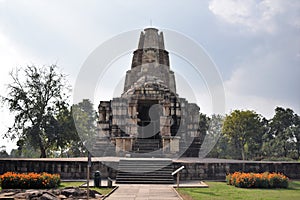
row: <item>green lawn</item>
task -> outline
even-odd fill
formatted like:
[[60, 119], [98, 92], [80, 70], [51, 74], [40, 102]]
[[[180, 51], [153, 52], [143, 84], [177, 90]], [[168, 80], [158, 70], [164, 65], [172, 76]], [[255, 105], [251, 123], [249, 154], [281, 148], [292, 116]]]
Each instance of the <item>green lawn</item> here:
[[253, 189], [235, 188], [237, 187], [227, 185], [225, 182], [206, 182], [209, 186], [209, 188], [182, 188], [176, 189], [185, 200], [197, 200], [201, 199], [214, 200], [234, 199], [251, 200], [255, 199], [256, 200], [260, 199], [263, 200], [286, 199], [289, 200], [300, 199], [300, 181], [291, 181], [287, 189]]
[[78, 182], [72, 181], [68, 181], [66, 182], [61, 182], [59, 188], [72, 187], [78, 187], [85, 183], [86, 182]]
[[[86, 182], [61, 182], [60, 186], [59, 187], [59, 188], [72, 187], [78, 187], [85, 183]], [[104, 195], [108, 194], [111, 190], [112, 191], [113, 188], [98, 188], [90, 187], [91, 190], [94, 190]], [[81, 189], [83, 189], [82, 187]]]

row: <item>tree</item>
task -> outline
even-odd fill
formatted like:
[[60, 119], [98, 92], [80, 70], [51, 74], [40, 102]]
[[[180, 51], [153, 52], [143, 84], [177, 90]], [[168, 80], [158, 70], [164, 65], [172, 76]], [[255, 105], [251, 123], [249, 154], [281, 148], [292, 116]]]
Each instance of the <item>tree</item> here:
[[200, 133], [204, 134], [204, 136], [209, 128], [210, 122], [210, 118], [206, 115], [202, 113], [200, 113], [199, 120], [199, 129]]
[[0, 158], [5, 158], [9, 157], [9, 155], [6, 151], [6, 145], [5, 147], [4, 145], [0, 147]]
[[211, 149], [210, 149], [212, 145], [209, 144], [211, 144], [209, 140], [207, 143], [207, 132], [209, 128], [210, 122], [211, 119], [206, 115], [202, 113], [200, 113], [199, 120], [199, 129], [201, 137], [201, 141], [203, 141], [203, 145], [202, 143], [201, 148], [199, 154], [200, 157], [205, 157], [207, 154]]
[[207, 156], [207, 157], [220, 158], [225, 158], [224, 155], [225, 153], [226, 155], [226, 149], [228, 142], [221, 139], [223, 139], [221, 132], [224, 119], [224, 116], [220, 115], [213, 114], [211, 117], [209, 124], [209, 128], [206, 136], [204, 146], [210, 146], [210, 148], [214, 145], [212, 149], [208, 149], [211, 150]]
[[9, 92], [7, 97], [2, 97], [3, 101], [8, 104], [8, 107], [11, 112], [15, 113], [15, 120], [13, 126], [12, 125], [4, 136], [13, 139], [17, 138], [20, 140], [24, 140], [30, 143], [34, 148], [39, 149], [41, 154], [40, 157], [47, 157], [47, 149], [57, 142], [58, 137], [51, 127], [54, 126], [54, 117], [63, 109], [68, 106], [66, 102], [68, 95], [66, 94], [68, 87], [66, 83], [65, 75], [57, 72], [58, 67], [55, 65], [39, 67], [32, 65], [34, 66], [27, 66], [24, 70], [20, 69], [13, 70], [10, 74], [12, 81], [8, 86], [8, 90]]
[[72, 145], [74, 141], [78, 142], [79, 141], [78, 137], [74, 123], [72, 113], [69, 108], [65, 107], [64, 109], [61, 109], [59, 113], [54, 117], [53, 117], [49, 120], [49, 124], [45, 127], [48, 132], [52, 132], [52, 135], [54, 135], [56, 139], [51, 148], [49, 148], [49, 154], [53, 157], [64, 157], [66, 153]]
[[268, 130], [269, 129], [268, 125], [268, 121], [266, 118], [262, 117], [260, 117], [260, 125], [256, 133], [252, 135], [249, 139], [249, 141], [246, 145], [248, 154], [248, 158], [252, 159], [253, 160], [262, 160], [263, 158], [263, 154], [262, 150], [264, 142], [264, 135]]
[[253, 148], [253, 145], [257, 145], [257, 138], [262, 137], [263, 124], [262, 123], [261, 116], [257, 114], [253, 111], [245, 110], [247, 111], [234, 110], [231, 114], [226, 116], [223, 124], [222, 131], [225, 137], [229, 138], [229, 142], [233, 143], [236, 149], [240, 150], [240, 154], [242, 159], [245, 160], [249, 151], [249, 147]]
[[18, 148], [16, 149], [12, 149], [11, 153], [10, 151], [10, 156], [14, 158], [21, 158], [19, 157], [26, 158], [36, 158], [40, 157], [40, 153], [39, 149], [34, 149], [34, 147], [27, 141], [25, 141], [21, 139], [19, 139], [17, 143]]
[[96, 124], [97, 120], [97, 114], [95, 110], [93, 109], [93, 105], [89, 99], [83, 99], [82, 102], [77, 103], [79, 104], [74, 104], [71, 108], [71, 110], [73, 117], [77, 133], [78, 133], [77, 138], [77, 142], [75, 139], [75, 144], [74, 145], [71, 149], [74, 153], [82, 155], [87, 153], [86, 148], [90, 149], [94, 143], [97, 136], [97, 128]]
[[294, 134], [296, 142], [297, 160], [298, 158], [299, 160], [300, 154], [300, 115], [299, 117], [296, 113], [295, 115], [294, 122], [295, 127], [294, 125]]
[[299, 148], [299, 125], [299, 117], [292, 109], [288, 108], [285, 109], [281, 107], [277, 107], [275, 110], [275, 114], [270, 121], [269, 125], [270, 129], [269, 130], [268, 135], [270, 139], [269, 142], [269, 146], [273, 149], [271, 156], [282, 157], [296, 157], [292, 154], [299, 154], [299, 150], [296, 149]]

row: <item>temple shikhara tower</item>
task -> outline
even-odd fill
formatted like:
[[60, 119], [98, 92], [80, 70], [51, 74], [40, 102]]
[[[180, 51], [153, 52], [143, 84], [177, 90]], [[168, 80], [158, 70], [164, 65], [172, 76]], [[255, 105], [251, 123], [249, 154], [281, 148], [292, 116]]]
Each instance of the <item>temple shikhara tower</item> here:
[[200, 109], [195, 103], [190, 103], [185, 99], [180, 97], [176, 92], [176, 85], [174, 72], [170, 70], [169, 52], [165, 49], [163, 33], [154, 28], [146, 28], [140, 35], [138, 47], [133, 53], [131, 69], [126, 72], [126, 77], [123, 92], [120, 97], [107, 101], [101, 101], [98, 108], [99, 116], [98, 126], [99, 134], [92, 151], [97, 156], [122, 156], [129, 155], [132, 157], [147, 157], [190, 156], [197, 157], [205, 135], [199, 131], [199, 113]]

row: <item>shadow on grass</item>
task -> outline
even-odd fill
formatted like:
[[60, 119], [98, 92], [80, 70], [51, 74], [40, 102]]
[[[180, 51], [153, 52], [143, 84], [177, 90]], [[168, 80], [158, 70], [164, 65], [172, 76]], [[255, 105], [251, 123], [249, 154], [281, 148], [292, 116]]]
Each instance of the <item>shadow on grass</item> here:
[[289, 184], [288, 188], [285, 189], [288, 190], [300, 190], [300, 181], [296, 181], [298, 182], [295, 181], [291, 182], [293, 181], [289, 182]]
[[206, 192], [200, 191], [202, 192], [196, 192], [199, 194], [203, 194], [213, 196], [221, 196], [219, 195], [218, 195], [213, 192]]

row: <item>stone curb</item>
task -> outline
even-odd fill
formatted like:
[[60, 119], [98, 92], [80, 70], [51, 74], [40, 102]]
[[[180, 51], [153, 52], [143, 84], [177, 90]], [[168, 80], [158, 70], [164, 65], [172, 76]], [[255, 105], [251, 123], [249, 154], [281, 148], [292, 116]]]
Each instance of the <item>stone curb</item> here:
[[119, 188], [119, 186], [115, 186], [112, 191], [111, 191], [103, 197], [103, 200], [107, 198], [108, 197]]
[[[175, 188], [177, 187], [172, 187], [173, 190], [181, 200], [184, 200], [181, 196], [177, 191]], [[180, 187], [179, 186], [179, 188], [180, 188]]]

